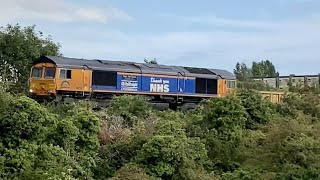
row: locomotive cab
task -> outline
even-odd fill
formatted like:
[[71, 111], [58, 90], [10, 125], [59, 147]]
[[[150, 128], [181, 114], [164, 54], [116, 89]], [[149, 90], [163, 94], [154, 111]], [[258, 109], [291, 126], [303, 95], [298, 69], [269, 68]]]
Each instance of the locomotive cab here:
[[56, 96], [56, 91], [55, 78], [57, 73], [56, 72], [57, 69], [53, 63], [37, 63], [32, 66], [29, 81], [29, 93], [31, 97], [39, 98], [39, 97], [48, 99], [53, 98]]
[[86, 97], [90, 95], [91, 87], [90, 88], [91, 80], [91, 71], [88, 67], [84, 65], [78, 65], [84, 62], [81, 60], [76, 60], [78, 64], [72, 64], [73, 62], [68, 63], [68, 59], [66, 59], [59, 57], [46, 56], [42, 56], [34, 61], [31, 71], [29, 79], [29, 96], [40, 101], [45, 100], [54, 100], [61, 97]]

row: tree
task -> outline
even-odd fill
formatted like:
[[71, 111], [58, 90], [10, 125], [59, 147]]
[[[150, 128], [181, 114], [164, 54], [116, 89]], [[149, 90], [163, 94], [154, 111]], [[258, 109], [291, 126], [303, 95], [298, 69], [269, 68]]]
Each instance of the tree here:
[[28, 79], [33, 60], [43, 55], [52, 55], [56, 56], [61, 55], [59, 52], [60, 45], [52, 41], [51, 37], [44, 37], [43, 32], [36, 32], [35, 26], [28, 26], [23, 28], [19, 24], [13, 25], [8, 25], [4, 28], [5, 27], [0, 27], [0, 68], [1, 76], [0, 80], [3, 82], [14, 83], [9, 90], [16, 93], [24, 92], [27, 88]]
[[246, 126], [247, 129], [254, 129], [260, 126], [261, 125], [267, 124], [272, 118], [274, 113], [276, 113], [273, 104], [267, 100], [263, 98], [260, 94], [255, 91], [249, 90], [240, 90], [237, 96], [241, 99], [241, 103], [246, 110], [247, 117]]
[[277, 73], [276, 70], [276, 69], [272, 63], [268, 60], [264, 61], [261, 61], [257, 63], [258, 62], [253, 62], [252, 65], [251, 70], [252, 68], [252, 73], [253, 77], [275, 77], [279, 75], [278, 71]]
[[235, 74], [237, 79], [241, 81], [245, 81], [249, 79], [252, 75], [251, 75], [252, 73], [250, 67], [249, 69], [245, 63], [241, 63], [240, 65], [239, 61], [236, 65], [236, 68], [234, 70], [234, 74]]
[[150, 60], [144, 59], [144, 62], [150, 64], [158, 64], [156, 58], [152, 59], [154, 60]]
[[[54, 124], [55, 117], [39, 104], [33, 100], [24, 96], [15, 98], [11, 97], [3, 99], [1, 97], [0, 120], [0, 179], [47, 179], [55, 176], [58, 180], [63, 174], [61, 173], [67, 174], [69, 170], [73, 171], [74, 161], [61, 147], [47, 143], [46, 139], [49, 138], [49, 130]], [[7, 94], [1, 94], [0, 96]]]
[[237, 63], [235, 68], [234, 70], [234, 74], [235, 74], [238, 81], [237, 86], [238, 88], [243, 89], [247, 89], [264, 90], [268, 91], [272, 88], [269, 85], [260, 80], [255, 80], [252, 78], [272, 77], [276, 77], [280, 74], [277, 71], [276, 73], [275, 66], [268, 60], [264, 61], [256, 62], [252, 62], [252, 65], [250, 69], [245, 63]]
[[241, 63], [241, 65], [238, 61], [234, 70], [234, 74], [236, 75], [237, 79], [241, 81], [245, 81], [251, 78], [252, 77], [275, 77], [279, 75], [279, 73], [277, 72], [275, 67], [271, 61], [267, 60], [262, 60], [264, 61], [257, 62], [253, 61], [252, 64], [251, 68], [247, 67], [248, 66], [244, 63]]
[[252, 73], [253, 77], [274, 77], [278, 76], [279, 73], [277, 72], [276, 71], [275, 67], [272, 62], [271, 62], [268, 60], [264, 61], [264, 60], [257, 63], [258, 62], [253, 62], [252, 65], [251, 70], [252, 68]]

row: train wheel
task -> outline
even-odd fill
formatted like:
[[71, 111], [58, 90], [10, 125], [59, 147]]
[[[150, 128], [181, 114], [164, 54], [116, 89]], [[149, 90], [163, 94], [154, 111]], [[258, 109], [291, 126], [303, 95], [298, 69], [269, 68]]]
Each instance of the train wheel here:
[[169, 109], [174, 110], [174, 111], [177, 110], [177, 103], [169, 103]]

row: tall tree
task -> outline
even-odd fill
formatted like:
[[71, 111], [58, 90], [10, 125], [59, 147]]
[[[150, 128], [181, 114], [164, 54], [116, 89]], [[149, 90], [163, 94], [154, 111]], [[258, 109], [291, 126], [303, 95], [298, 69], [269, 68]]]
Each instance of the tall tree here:
[[268, 60], [262, 60], [264, 61], [257, 62], [253, 62], [252, 65], [252, 73], [253, 77], [274, 77], [278, 76], [279, 73], [277, 71], [276, 73], [276, 69], [272, 62]]
[[14, 84], [10, 89], [10, 91], [18, 93], [26, 91], [28, 82], [28, 79], [33, 60], [38, 57], [44, 55], [61, 55], [59, 52], [60, 45], [53, 42], [50, 36], [44, 37], [43, 32], [36, 32], [35, 26], [22, 27], [18, 24], [13, 25], [8, 25], [5, 27], [0, 27], [0, 78], [1, 82], [9, 82]]
[[249, 79], [252, 75], [252, 72], [250, 68], [249, 69], [245, 63], [241, 63], [240, 65], [239, 61], [236, 65], [236, 68], [234, 70], [234, 74], [235, 74], [237, 79], [241, 81], [245, 81]]

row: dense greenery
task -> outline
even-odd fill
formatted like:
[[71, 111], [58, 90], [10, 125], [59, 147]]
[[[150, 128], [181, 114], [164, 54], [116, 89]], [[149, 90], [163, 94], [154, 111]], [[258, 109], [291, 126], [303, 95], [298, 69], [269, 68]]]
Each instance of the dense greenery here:
[[249, 67], [244, 63], [237, 63], [234, 70], [234, 73], [238, 81], [237, 86], [240, 88], [250, 89], [263, 90], [268, 90], [266, 91], [272, 90], [276, 90], [278, 89], [273, 89], [267, 84], [266, 84], [262, 81], [254, 81], [253, 78], [274, 77], [280, 76], [278, 72], [277, 72], [275, 67], [271, 61], [267, 60], [258, 62], [254, 61], [253, 60], [251, 67]]
[[143, 97], [135, 96], [125, 96], [115, 97], [108, 108], [94, 112], [91, 105], [87, 103], [75, 103], [67, 105], [42, 105], [24, 96], [12, 95], [4, 92], [0, 92], [0, 175], [1, 179], [141, 179], [265, 179], [319, 179], [320, 171], [320, 136], [318, 132], [320, 128], [320, 97], [311, 92], [301, 97], [296, 94], [287, 94], [282, 105], [276, 105], [262, 99], [255, 91], [241, 90], [237, 95], [233, 95], [223, 98], [214, 98], [203, 102], [194, 110], [185, 112], [165, 110], [161, 111], [152, 108]]
[[234, 68], [234, 73], [236, 76], [238, 80], [243, 81], [250, 79], [248, 78], [257, 77], [276, 77], [280, 74], [276, 71], [276, 69], [272, 62], [268, 60], [257, 62], [253, 61], [251, 67], [249, 67], [244, 63], [237, 63], [235, 69]]

